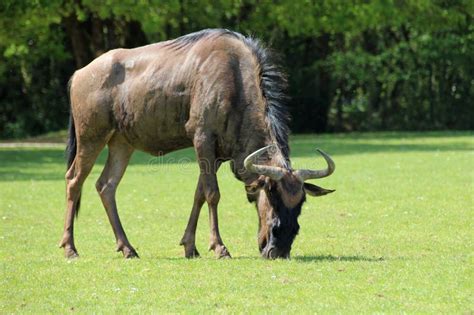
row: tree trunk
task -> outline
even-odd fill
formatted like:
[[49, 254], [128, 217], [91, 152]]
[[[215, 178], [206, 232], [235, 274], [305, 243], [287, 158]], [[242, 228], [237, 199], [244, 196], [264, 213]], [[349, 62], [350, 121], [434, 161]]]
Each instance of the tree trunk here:
[[141, 27], [140, 23], [134, 20], [122, 23], [121, 19], [112, 16], [106, 19], [101, 19], [93, 13], [90, 13], [87, 20], [83, 22], [78, 21], [76, 13], [72, 14], [62, 19], [62, 23], [66, 31], [67, 36], [70, 40], [73, 53], [77, 69], [82, 68], [95, 58], [111, 49], [122, 47], [135, 47], [143, 45], [147, 43], [147, 38]]
[[84, 29], [79, 22], [75, 13], [74, 13], [62, 19], [62, 23], [66, 31], [67, 36], [70, 40], [77, 69], [84, 67], [93, 59], [93, 55], [87, 43], [88, 41]]

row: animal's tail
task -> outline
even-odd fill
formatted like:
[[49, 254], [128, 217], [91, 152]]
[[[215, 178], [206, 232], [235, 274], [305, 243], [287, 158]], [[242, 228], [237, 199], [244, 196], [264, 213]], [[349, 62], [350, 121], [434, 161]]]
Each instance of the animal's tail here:
[[[66, 148], [67, 170], [70, 169], [75, 159], [77, 151], [77, 143], [76, 139], [75, 126], [72, 111], [71, 111], [69, 119], [68, 135], [68, 139]], [[77, 218], [79, 211], [80, 206], [81, 194], [80, 194], [75, 207], [76, 211], [75, 212], [76, 218]], [[70, 92], [72, 77], [68, 84], [68, 95], [70, 99]]]
[[66, 149], [67, 167], [68, 171], [69, 169], [73, 163], [76, 155], [76, 140], [75, 129], [74, 120], [71, 112], [69, 119], [68, 138]]

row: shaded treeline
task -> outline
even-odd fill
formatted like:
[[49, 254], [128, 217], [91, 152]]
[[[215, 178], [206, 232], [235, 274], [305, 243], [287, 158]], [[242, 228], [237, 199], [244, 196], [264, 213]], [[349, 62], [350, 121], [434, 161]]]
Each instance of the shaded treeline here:
[[474, 124], [473, 87], [474, 59], [473, 2], [466, 0], [396, 0], [354, 1], [332, 0], [319, 1], [197, 0], [134, 0], [101, 2], [86, 0], [5, 0], [0, 5], [0, 137], [21, 137], [63, 128], [67, 125], [68, 107], [66, 84], [73, 72], [107, 50], [118, 47], [133, 47], [174, 37], [207, 27], [223, 27], [259, 37], [280, 53], [290, 79], [291, 111], [293, 115], [292, 130], [298, 132], [377, 130], [472, 129]]

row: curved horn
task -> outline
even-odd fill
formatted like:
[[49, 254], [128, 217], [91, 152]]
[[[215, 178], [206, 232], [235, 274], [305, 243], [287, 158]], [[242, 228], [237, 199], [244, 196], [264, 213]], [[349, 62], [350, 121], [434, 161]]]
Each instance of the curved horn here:
[[321, 170], [311, 170], [307, 169], [297, 170], [294, 174], [304, 181], [310, 179], [314, 179], [326, 177], [330, 175], [334, 172], [335, 168], [335, 164], [331, 157], [320, 149], [316, 149], [323, 157], [326, 161], [328, 165], [329, 166], [325, 169]]
[[275, 180], [279, 180], [283, 177], [284, 173], [284, 169], [276, 166], [260, 165], [256, 164], [260, 156], [272, 148], [274, 148], [274, 145], [269, 145], [254, 152], [247, 156], [244, 161], [244, 165], [245, 169], [249, 172], [267, 176]]

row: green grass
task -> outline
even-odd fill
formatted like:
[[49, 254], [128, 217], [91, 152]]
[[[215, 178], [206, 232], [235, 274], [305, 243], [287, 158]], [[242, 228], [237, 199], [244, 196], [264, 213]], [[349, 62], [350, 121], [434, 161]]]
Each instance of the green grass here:
[[242, 183], [235, 180], [226, 165], [219, 172], [221, 199], [219, 215], [221, 234], [234, 259], [217, 261], [207, 250], [208, 232], [207, 211], [203, 208], [196, 241], [203, 258], [193, 260], [182, 259], [182, 249], [178, 244], [184, 230], [190, 210], [198, 171], [192, 150], [182, 150], [159, 159], [136, 152], [118, 191], [119, 210], [129, 238], [141, 256], [140, 260], [125, 260], [115, 251], [114, 237], [94, 186], [106, 157], [102, 155], [84, 186], [81, 212], [76, 227], [76, 242], [81, 258], [67, 261], [57, 246], [61, 236], [64, 210], [63, 152], [59, 149], [0, 149], [0, 313], [65, 313], [71, 311], [83, 313], [162, 312], [181, 312], [320, 313], [470, 313], [474, 312], [473, 293], [473, 248], [474, 144], [472, 133], [385, 133], [320, 136], [311, 135], [293, 136], [291, 144], [294, 167], [323, 167], [323, 160], [315, 154], [315, 148], [319, 147], [332, 155], [338, 167], [333, 176], [315, 182], [326, 188], [336, 188], [336, 193], [320, 198], [308, 198], [300, 218], [301, 231], [293, 246], [291, 260], [267, 261], [259, 257], [256, 240], [257, 218], [254, 206], [247, 203]]

